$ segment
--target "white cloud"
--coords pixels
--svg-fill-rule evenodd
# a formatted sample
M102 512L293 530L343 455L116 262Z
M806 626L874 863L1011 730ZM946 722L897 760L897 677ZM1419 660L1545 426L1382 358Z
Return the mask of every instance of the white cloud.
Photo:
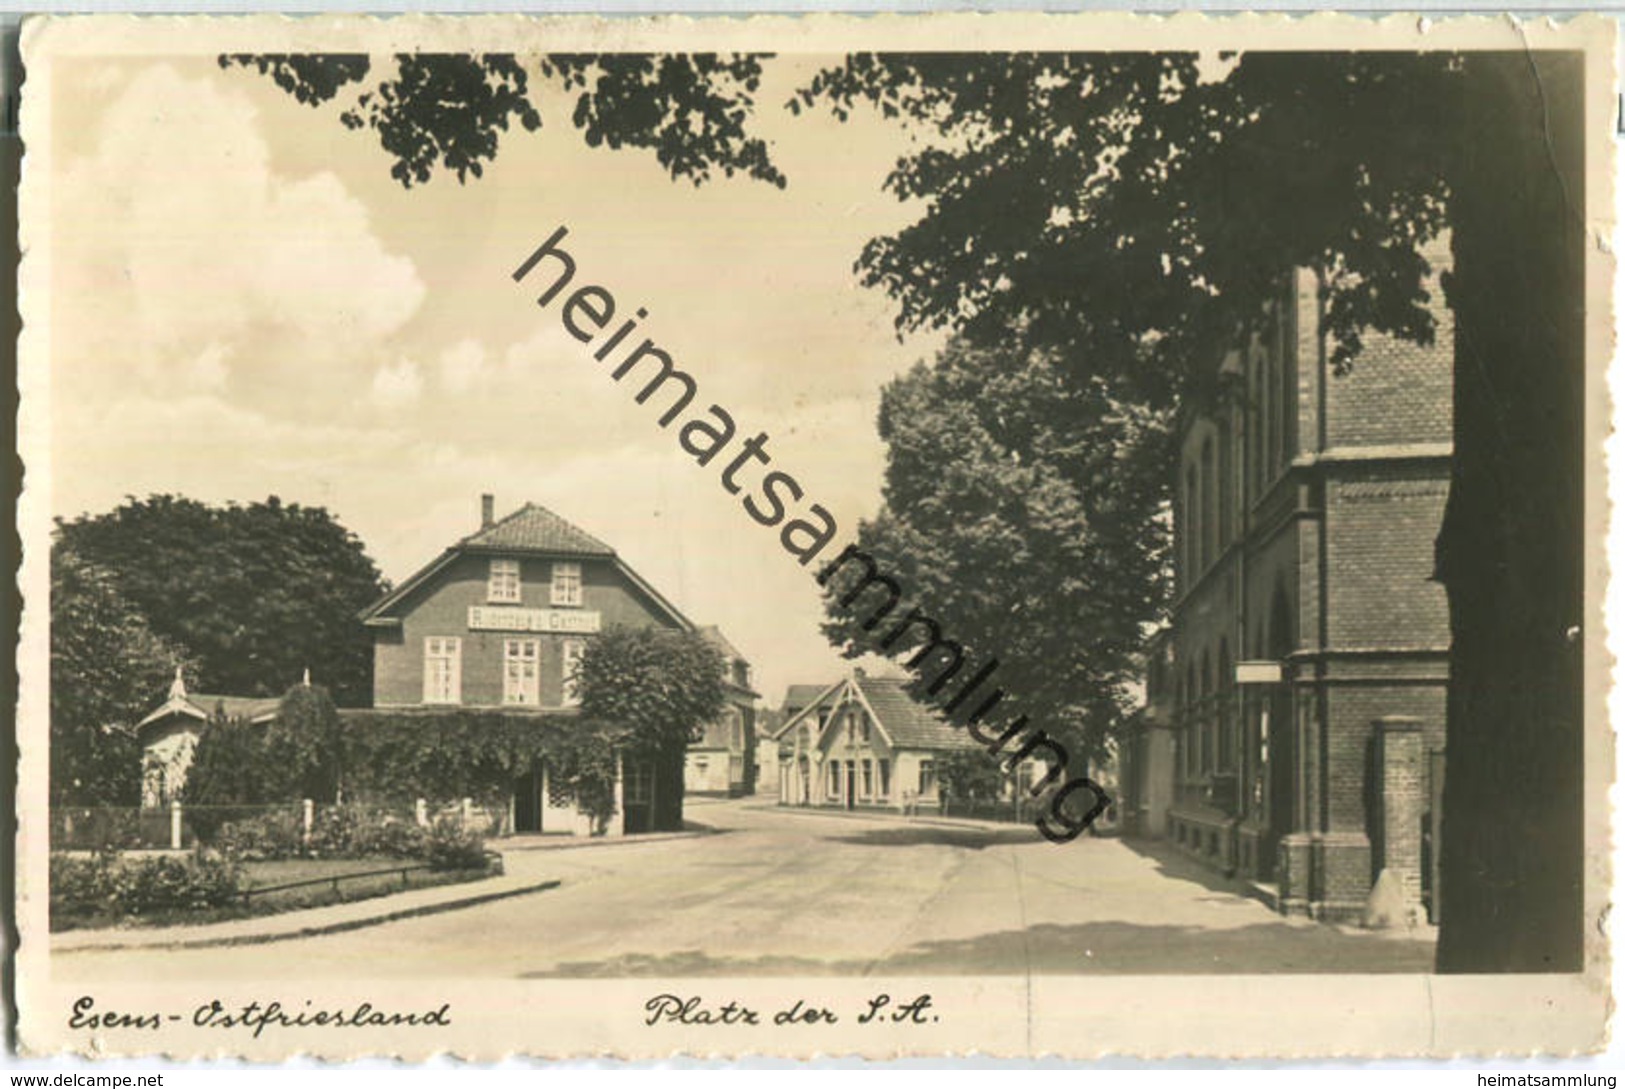
M372 384L372 397L376 403L385 408L396 408L415 403L419 398L423 385L423 380L416 363L409 359L402 359L395 363L382 365L375 373Z
M255 107L244 96L158 64L135 75L103 114L89 154L65 166L54 200L70 213L55 224L54 287L65 313L94 314L96 319L61 323L56 375L82 393L112 397L155 392L194 382L271 413L305 414L344 410L352 393L365 389L387 340L419 309L425 289L411 260L386 251L372 231L367 210L330 172L293 179L274 173Z
M485 370L485 353L482 345L477 341L465 339L454 344L443 353L440 362L440 381L450 391L460 393L469 391L480 384Z

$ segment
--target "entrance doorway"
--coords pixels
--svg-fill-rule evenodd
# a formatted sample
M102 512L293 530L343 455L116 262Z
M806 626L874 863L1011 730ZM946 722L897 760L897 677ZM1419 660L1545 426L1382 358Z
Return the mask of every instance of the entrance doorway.
M844 783L845 787L845 808L854 810L856 798L856 779L855 772L856 762L848 759L845 763Z
M653 766L645 759L626 756L623 765L623 833L629 835L650 832L653 826L654 772Z
M513 832L518 833L537 833L542 832L541 776L534 767L531 772L515 781L513 800Z

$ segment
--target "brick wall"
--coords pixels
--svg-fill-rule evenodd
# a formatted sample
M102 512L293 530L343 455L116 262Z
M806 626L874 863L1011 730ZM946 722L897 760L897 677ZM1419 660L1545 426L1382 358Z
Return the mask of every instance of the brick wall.
M1447 489L1446 466L1440 464L1409 469L1363 470L1357 476L1327 480L1326 539L1328 579L1328 641L1333 648L1447 646L1449 639L1447 604L1442 586L1431 581L1435 541L1442 518Z
M1436 276L1428 284L1436 330L1435 343L1426 347L1368 331L1363 338L1361 351L1348 374L1329 377L1326 384L1326 436L1329 447L1449 442L1452 435L1453 323ZM1426 253L1436 268L1448 262L1448 242L1436 242Z
M402 623L398 633L381 631L375 642L374 703L380 706L422 703L424 640L430 636L455 636L461 639L462 704L467 705L498 705L502 704L504 640L520 633L468 630L468 607L487 604L488 557L471 555L458 557L446 570L401 605ZM603 628L618 624L669 626L671 622L607 561L584 560L582 565L583 609L600 612ZM559 707L563 697L564 640L584 637L542 633L524 633L540 641L539 686L542 707ZM521 607L549 609L551 566L548 560L524 559L521 568Z

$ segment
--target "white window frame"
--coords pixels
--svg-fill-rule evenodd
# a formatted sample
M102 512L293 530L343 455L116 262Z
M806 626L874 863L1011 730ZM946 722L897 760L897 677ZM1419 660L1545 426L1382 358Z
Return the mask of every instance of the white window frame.
M505 638L503 656L503 704L510 706L540 706L540 640L531 638Z
M579 639L564 639L561 643L561 705L567 707L579 706L581 701L578 684L571 677L574 666L578 663L585 651L587 641Z
M918 766L919 797L926 797L934 796L938 793L939 787L936 771L936 762L932 759L921 759Z
M461 703L461 671L460 638L449 636L427 636L424 640L423 703L440 705ZM435 663L444 663L443 672L435 668Z
M582 576L581 563L557 561L551 565L550 591L550 605L557 607L579 607L582 603Z
M493 558L489 560L487 598L489 603L519 604L522 600L521 587L521 560L507 558Z

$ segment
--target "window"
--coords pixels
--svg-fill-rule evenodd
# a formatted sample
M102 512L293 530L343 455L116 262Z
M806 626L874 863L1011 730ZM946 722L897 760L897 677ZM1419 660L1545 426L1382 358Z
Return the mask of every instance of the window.
M919 767L919 793L922 797L936 794L937 784L934 760L920 760Z
M1184 562L1185 572L1185 586L1187 590L1195 582L1199 563L1197 542L1200 529L1198 522L1198 485L1196 468L1193 464L1186 466L1184 507L1185 513L1181 554Z
M550 604L554 606L566 606L573 607L582 605L581 567L579 563L568 562L554 562L551 571Z
M884 799L890 796L890 760L882 757L878 760L879 780L879 798Z
M871 729L868 717L860 712L858 712L859 728L861 740L866 743L871 740Z
M1216 560L1223 543L1217 514L1218 486L1217 465L1214 453L1214 439L1210 436L1204 440L1201 454L1203 506L1201 515L1203 555L1201 563L1204 570Z
M566 639L561 643L562 655L562 705L568 707L580 705L579 682L576 675L585 649L585 641L577 639Z
M490 560L488 580L488 598L489 602L516 603L521 602L520 561L513 559L500 559L494 558Z
M624 764L623 805L648 805L652 803L653 787L653 767L645 762L628 758Z
M831 797L839 797L841 793L840 774L841 766L839 761L832 760L829 764L829 791Z
M456 637L429 637L425 639L424 662L424 683L423 702L433 704L455 704L460 702L460 639Z
M861 792L860 796L865 799L870 799L873 795L873 789L874 781L873 777L874 769L872 760L866 758L862 762Z
M504 703L512 705L539 705L539 641L534 639L511 639L504 639Z
M1219 697L1217 710L1218 722L1218 742L1217 767L1220 772L1235 771L1236 760L1233 710L1234 690L1234 673L1227 640L1221 639L1218 660L1219 664L1218 685Z

